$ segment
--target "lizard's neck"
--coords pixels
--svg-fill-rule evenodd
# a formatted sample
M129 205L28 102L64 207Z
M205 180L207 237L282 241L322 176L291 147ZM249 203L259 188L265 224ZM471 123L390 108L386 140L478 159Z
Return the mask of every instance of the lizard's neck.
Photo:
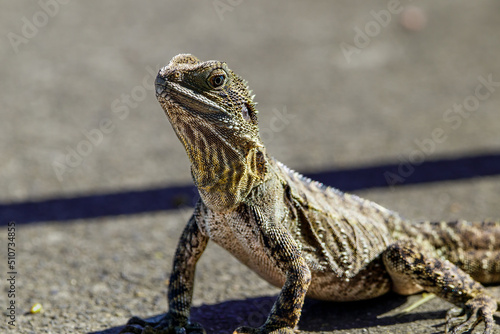
M255 147L245 152L246 154L228 149L228 148L219 147L216 149L208 150L204 152L197 151L196 154L190 154L192 176L197 187L204 204L212 210L218 212L222 212L232 209L241 203L247 196L252 189L264 180L267 172L267 164L265 151L264 147ZM201 153L204 159L198 159Z

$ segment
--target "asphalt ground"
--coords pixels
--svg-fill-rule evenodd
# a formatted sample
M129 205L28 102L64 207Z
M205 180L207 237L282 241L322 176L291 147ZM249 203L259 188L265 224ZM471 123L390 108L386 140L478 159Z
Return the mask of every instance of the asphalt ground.
M122 1L118 2L43 0L4 3L0 12L0 92L0 250L0 306L4 315L0 330L9 333L117 333L130 316L152 317L167 312L166 290L175 244L192 209L188 206L196 194L185 187L191 184L188 160L154 96L152 85L156 71L178 53L191 53L204 60L221 59L248 81L259 103L261 132L270 153L297 171L326 177L329 182L398 211L413 220L438 220L500 218L500 122L499 1L313 1ZM210 333L228 333L241 324L257 325L263 322L278 292L216 245L209 245L197 268L193 318L203 323ZM403 297L391 294L375 300L344 304L307 300L299 327L304 333L438 333L450 304L436 298L401 318L394 313L420 296ZM9 268L8 223L15 222L14 249L15 267ZM8 326L11 311L6 308L15 301L15 327ZM28 313L35 303L43 305L41 313ZM488 290L500 299L500 289L492 285ZM188 190L176 197L178 187ZM147 205L155 200L165 205Z

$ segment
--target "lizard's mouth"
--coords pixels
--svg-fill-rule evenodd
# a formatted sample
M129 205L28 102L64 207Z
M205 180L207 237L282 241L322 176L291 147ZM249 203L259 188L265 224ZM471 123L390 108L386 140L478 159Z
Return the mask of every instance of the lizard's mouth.
M223 118L228 112L221 106L200 94L195 93L194 91L179 84L165 79L161 74L157 75L155 82L156 97L160 103L164 103L168 106L170 104L175 104L177 107L182 106L188 111L192 113L197 113L201 116L209 114L218 118Z

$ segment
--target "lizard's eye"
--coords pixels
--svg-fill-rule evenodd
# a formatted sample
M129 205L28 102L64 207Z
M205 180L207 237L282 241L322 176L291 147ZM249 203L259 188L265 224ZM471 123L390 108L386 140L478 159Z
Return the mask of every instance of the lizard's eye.
M211 83L212 81L213 86L217 87L222 85L224 83L224 79L225 79L223 75L219 75L214 77L213 76Z
M224 84L226 80L226 75L223 71L219 70L217 70L212 73L208 79L208 82L211 87L215 89L221 88Z

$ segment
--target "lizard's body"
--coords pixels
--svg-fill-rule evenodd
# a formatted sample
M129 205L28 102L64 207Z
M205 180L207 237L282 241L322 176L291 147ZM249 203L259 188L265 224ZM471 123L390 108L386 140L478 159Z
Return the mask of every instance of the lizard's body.
M201 197L179 243L170 280L169 294L170 310L162 322L155 325L159 334L185 330L192 333L203 331L200 326L189 322L189 317L195 266L209 239L219 244L273 285L283 288L266 323L258 329L240 328L234 333L291 333L298 321L305 296L332 301L344 301L374 298L392 290L402 294L411 294L425 289L465 309L467 319L452 329L455 334L473 327L482 320L487 324L484 333L491 333L497 304L478 282L500 282L500 222L411 223L401 218L398 214L371 202L312 181L291 170L268 155L259 137L255 105L246 84L222 63L216 61L202 62L190 55L177 55L159 74L156 82L157 96L191 161L193 177ZM447 329L455 324L450 312ZM128 325L125 330L136 331Z
M309 180L276 161L269 158L270 173L275 174L264 183L254 189L250 195L252 205L265 208L264 219L281 221L300 248L303 256L314 278L308 289L308 296L325 300L346 301L373 298L387 292L390 288L390 278L382 268L380 255L395 239L390 235L394 225L400 223L401 219L394 213L359 197L343 193ZM198 205L203 212L199 227L210 239L224 248L270 283L278 287L282 287L286 278L285 273L279 270L274 258L262 251L258 225L252 218L247 205L242 205L239 209L225 213L218 213L206 208L201 201ZM268 193L267 189L279 189L273 199L267 198ZM267 204L272 201L279 210L275 209ZM339 236L335 240L332 236ZM366 215L369 210L370 216Z

